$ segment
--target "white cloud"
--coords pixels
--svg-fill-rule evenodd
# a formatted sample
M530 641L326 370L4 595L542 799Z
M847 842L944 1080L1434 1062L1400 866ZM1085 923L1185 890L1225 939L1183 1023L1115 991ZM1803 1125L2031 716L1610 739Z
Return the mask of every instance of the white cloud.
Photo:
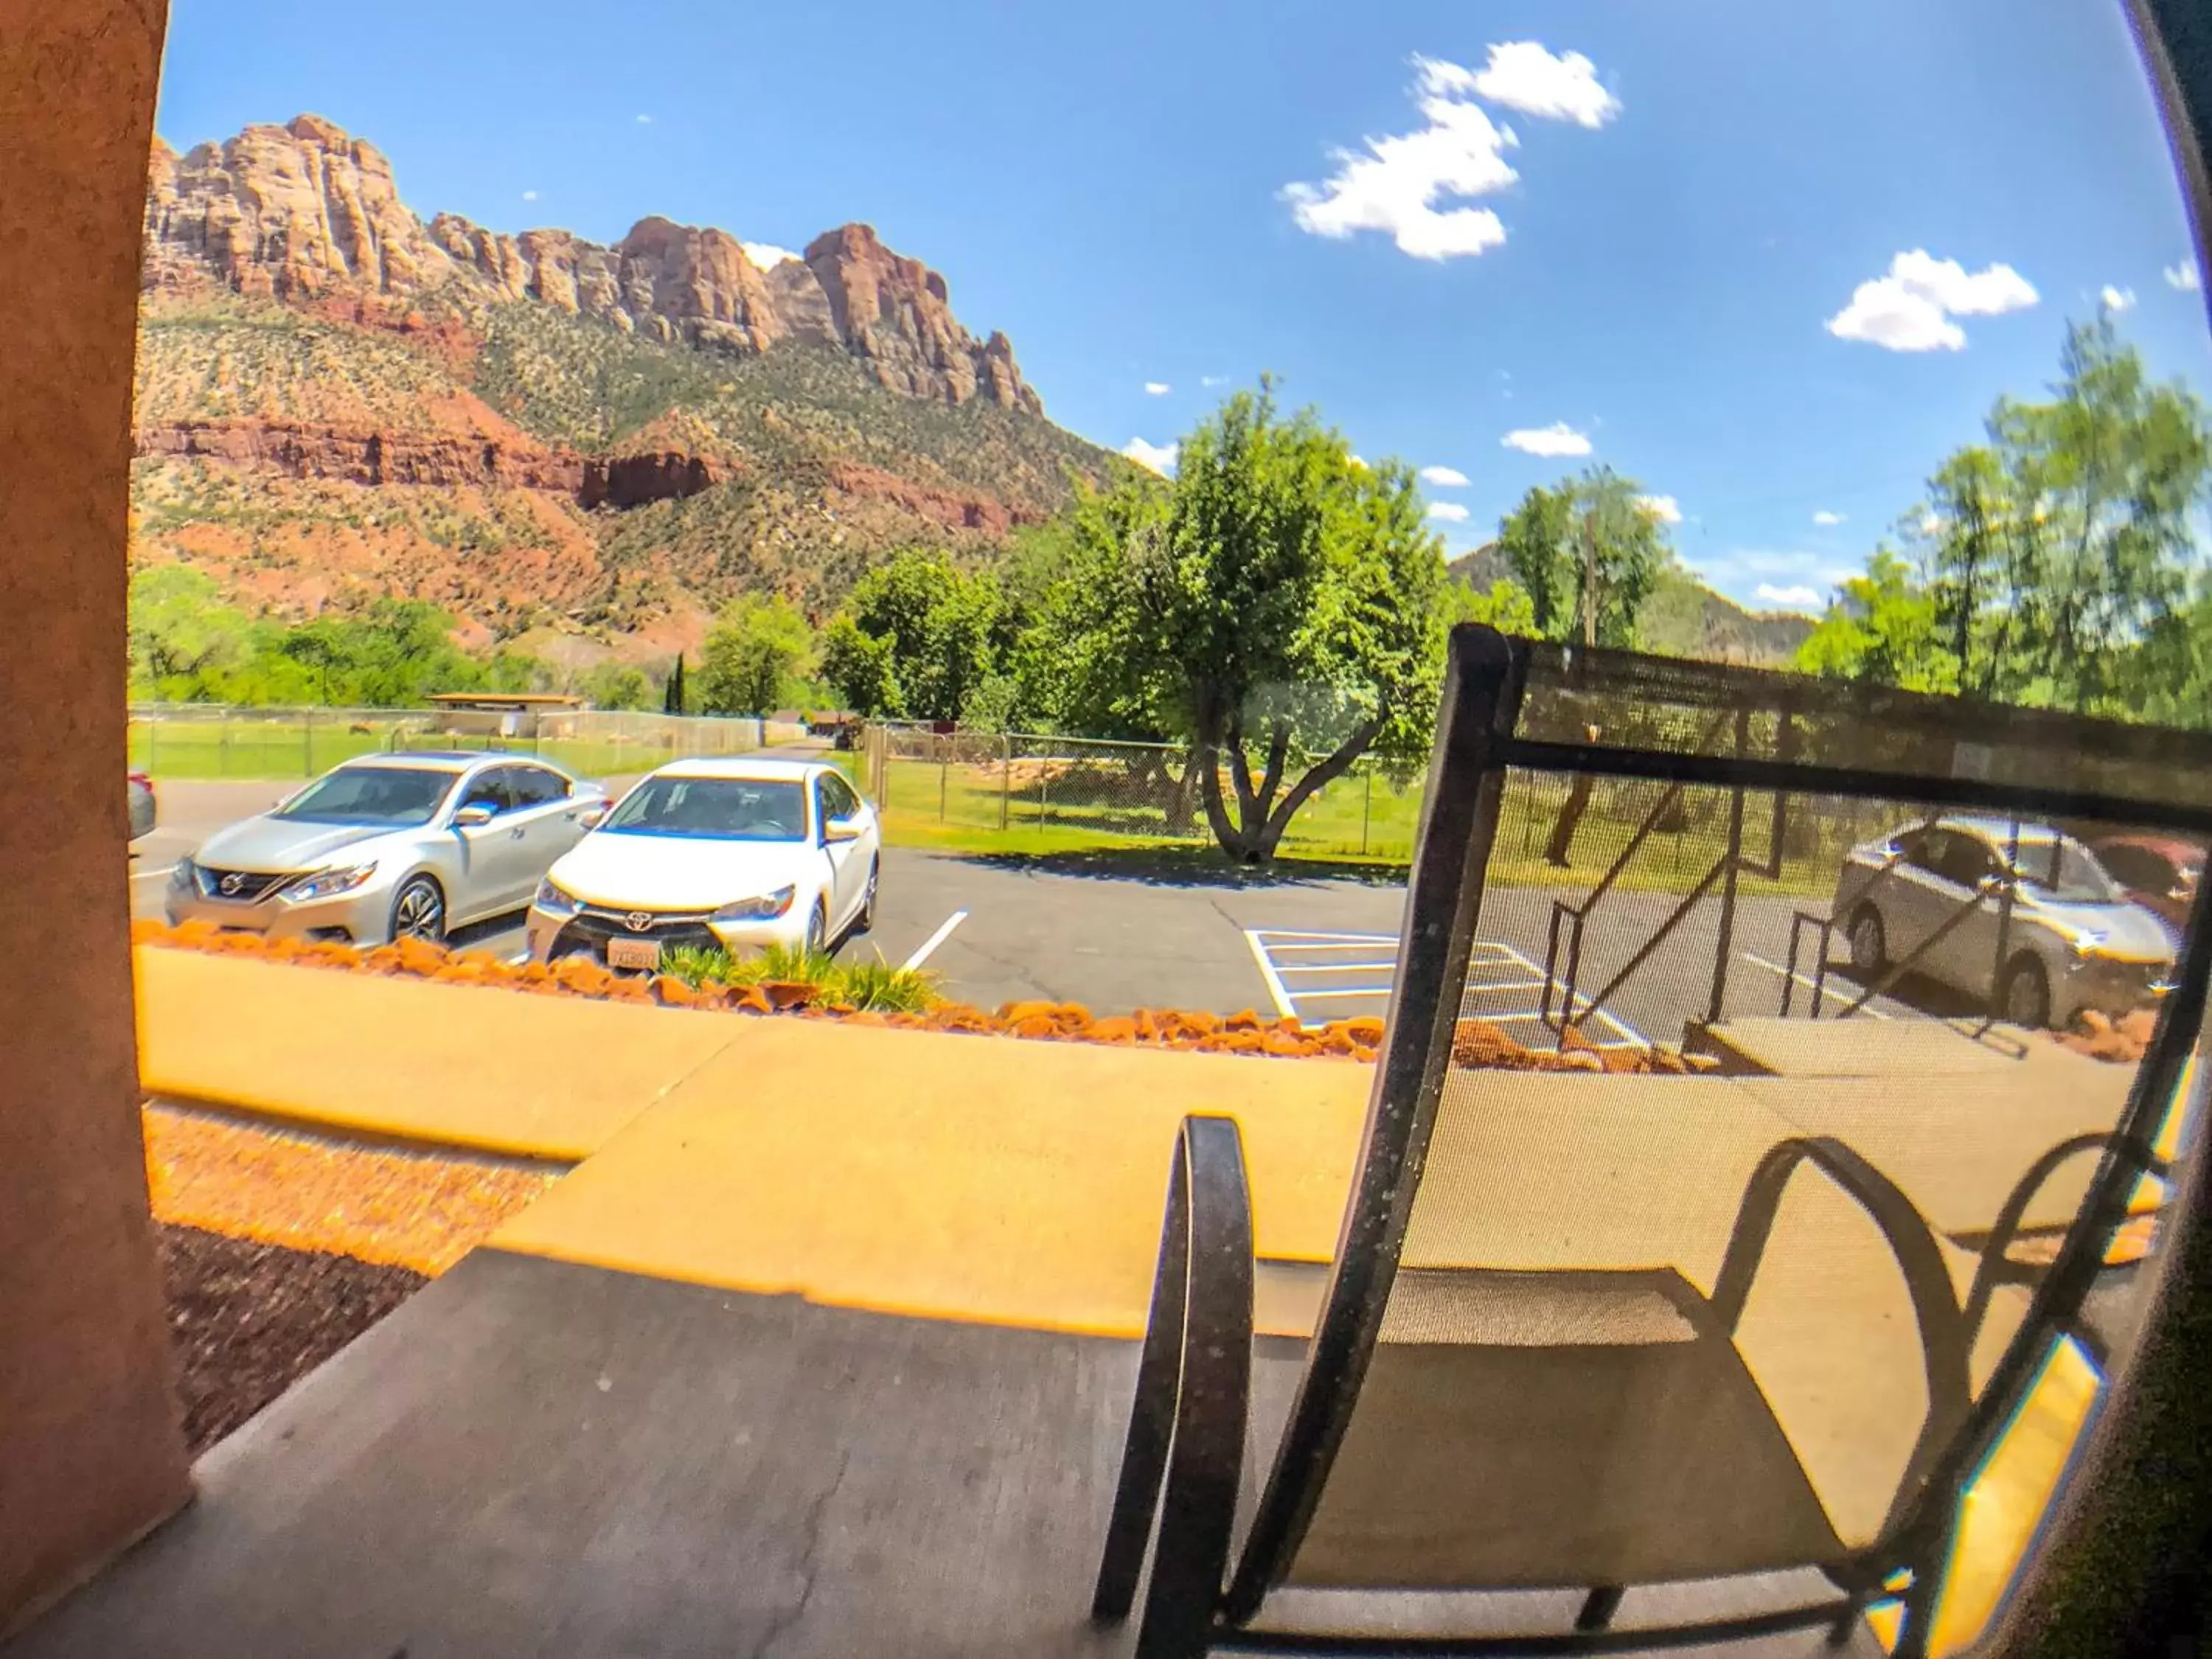
M1821 595L1810 586L1798 585L1785 587L1762 582L1755 588L1755 596L1759 601L1775 605L1796 609L1814 609L1821 606Z
M1593 448L1588 437L1562 422L1544 428L1522 428L1510 431L1501 439L1501 445L1535 456L1549 458L1588 456Z
M539 198L539 193L535 188L521 191L521 199L526 203L535 203Z
M640 113L635 116L635 120L637 125L652 125L653 118L650 114Z
M1828 510L1823 509L1815 511L1812 515L1812 522L1816 526L1823 527L1833 527L1844 522L1845 515Z
M1456 469L1445 465L1431 465L1421 468L1419 476L1422 482L1437 487L1460 488L1468 486L1470 482L1467 475Z
M1169 383L1156 381L1146 381L1143 388L1146 394L1156 397L1167 395L1172 389Z
M1681 523L1683 518L1677 500L1671 495L1643 495L1637 498L1638 503L1660 522L1670 525Z
M2102 307L2115 313L2125 312L2136 303L2136 295L2132 289L2121 289L2107 284L2100 291L2100 298Z
M798 253L779 246L763 242L744 241L740 246L747 258L757 269L766 272L783 262L796 260L801 258Z
M2180 264L2163 270L2164 278L2169 286L2181 291L2197 291L2201 286L2201 276L2197 261L2192 258L2185 258Z
M1463 523L1470 517L1469 509L1462 503L1445 501L1431 502L1427 508L1427 515L1430 519L1448 523Z
M1598 82L1591 59L1573 51L1556 57L1535 41L1491 45L1486 67L1473 75L1458 66L1416 59L1425 68L1439 71L1442 84L1455 91L1466 90L1522 113L1540 118L1568 120L1589 129L1597 129L1620 112L1620 101Z
M1151 470L1164 475L1171 473L1176 466L1179 453L1179 444L1154 445L1139 437L1133 437L1119 452L1124 456Z
M2009 264L1994 264L1971 274L1954 260L1938 260L1922 249L1895 255L1887 275L1859 284L1848 305L1824 325L1838 338L1863 341L1895 351L1960 350L1967 343L1964 331L1953 319L1959 316L2000 314L2034 305L2039 297L2033 286Z
M1486 110L1466 97L1474 76L1459 65L1416 58L1416 102L1426 125L1413 133L1367 138L1364 154L1340 149L1332 154L1338 169L1324 184L1292 183L1280 193L1292 206L1295 223L1311 234L1341 240L1363 229L1386 233L1410 257L1435 260L1479 254L1505 241L1504 225L1491 210L1464 207L1439 210L1441 198L1477 197L1504 189L1519 177L1504 156L1518 141L1510 130L1494 124Z
M1231 377L1224 375L1205 375L1200 377L1200 384L1205 388L1212 389L1228 384Z
M1924 514L1919 521L1918 528L1923 534L1933 535L1942 531L1943 520L1936 514L1930 512Z
M1366 471L1368 465L1363 458L1356 453L1348 456L1348 459L1351 465Z

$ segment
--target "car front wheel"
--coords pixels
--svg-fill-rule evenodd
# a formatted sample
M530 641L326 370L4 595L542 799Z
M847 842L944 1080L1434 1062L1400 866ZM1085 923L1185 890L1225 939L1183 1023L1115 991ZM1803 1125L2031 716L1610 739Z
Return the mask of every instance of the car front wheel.
M394 897L391 921L391 937L395 940L405 936L423 939L434 943L443 940L446 930L446 908L442 892L436 883L426 875L410 878Z
M809 918L805 939L805 949L810 957L825 952L827 927L825 907L818 900Z
M2030 1030L2046 1029L2051 1023L2051 1000L2048 979L2040 963L2030 957L2017 958L2008 968L2001 990L2000 1003L2004 1018L2012 1024Z
M867 875L863 903L854 929L856 933L865 933L872 931L875 924L877 914L879 861L872 860Z

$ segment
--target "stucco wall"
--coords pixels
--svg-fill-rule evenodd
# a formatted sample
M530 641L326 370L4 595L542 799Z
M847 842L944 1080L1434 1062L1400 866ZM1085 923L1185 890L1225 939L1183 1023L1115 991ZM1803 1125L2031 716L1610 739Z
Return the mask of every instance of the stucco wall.
M0 815L0 1632L20 1621L181 1503L188 1491L149 1217L137 1098L125 875L125 538L132 361L143 183L166 12L165 0L0 0L0 289L8 323L0 365L0 772L9 805Z

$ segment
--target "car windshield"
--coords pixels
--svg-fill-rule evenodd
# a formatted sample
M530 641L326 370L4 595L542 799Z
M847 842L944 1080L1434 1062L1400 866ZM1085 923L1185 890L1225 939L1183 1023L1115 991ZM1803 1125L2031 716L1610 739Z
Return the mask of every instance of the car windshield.
M2022 889L2031 898L2057 903L2112 903L2120 902L2123 895L2087 847L2069 838L2023 844L2020 848L2017 869Z
M276 818L344 824L421 825L430 821L453 786L459 773L416 768L384 767L348 767L325 776L270 814Z
M604 826L609 831L702 838L797 842L805 838L806 821L805 794L799 782L746 779L656 776L644 781L625 798Z

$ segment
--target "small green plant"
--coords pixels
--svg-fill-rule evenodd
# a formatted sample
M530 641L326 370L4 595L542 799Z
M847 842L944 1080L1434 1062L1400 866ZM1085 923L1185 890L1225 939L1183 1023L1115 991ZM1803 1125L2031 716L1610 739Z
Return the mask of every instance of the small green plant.
M741 989L770 981L811 986L823 1003L874 1012L926 1012L940 1000L933 976L922 971L895 967L879 959L842 963L826 953L778 943L757 953L736 956L720 948L684 946L665 951L660 971L695 988L711 983Z

